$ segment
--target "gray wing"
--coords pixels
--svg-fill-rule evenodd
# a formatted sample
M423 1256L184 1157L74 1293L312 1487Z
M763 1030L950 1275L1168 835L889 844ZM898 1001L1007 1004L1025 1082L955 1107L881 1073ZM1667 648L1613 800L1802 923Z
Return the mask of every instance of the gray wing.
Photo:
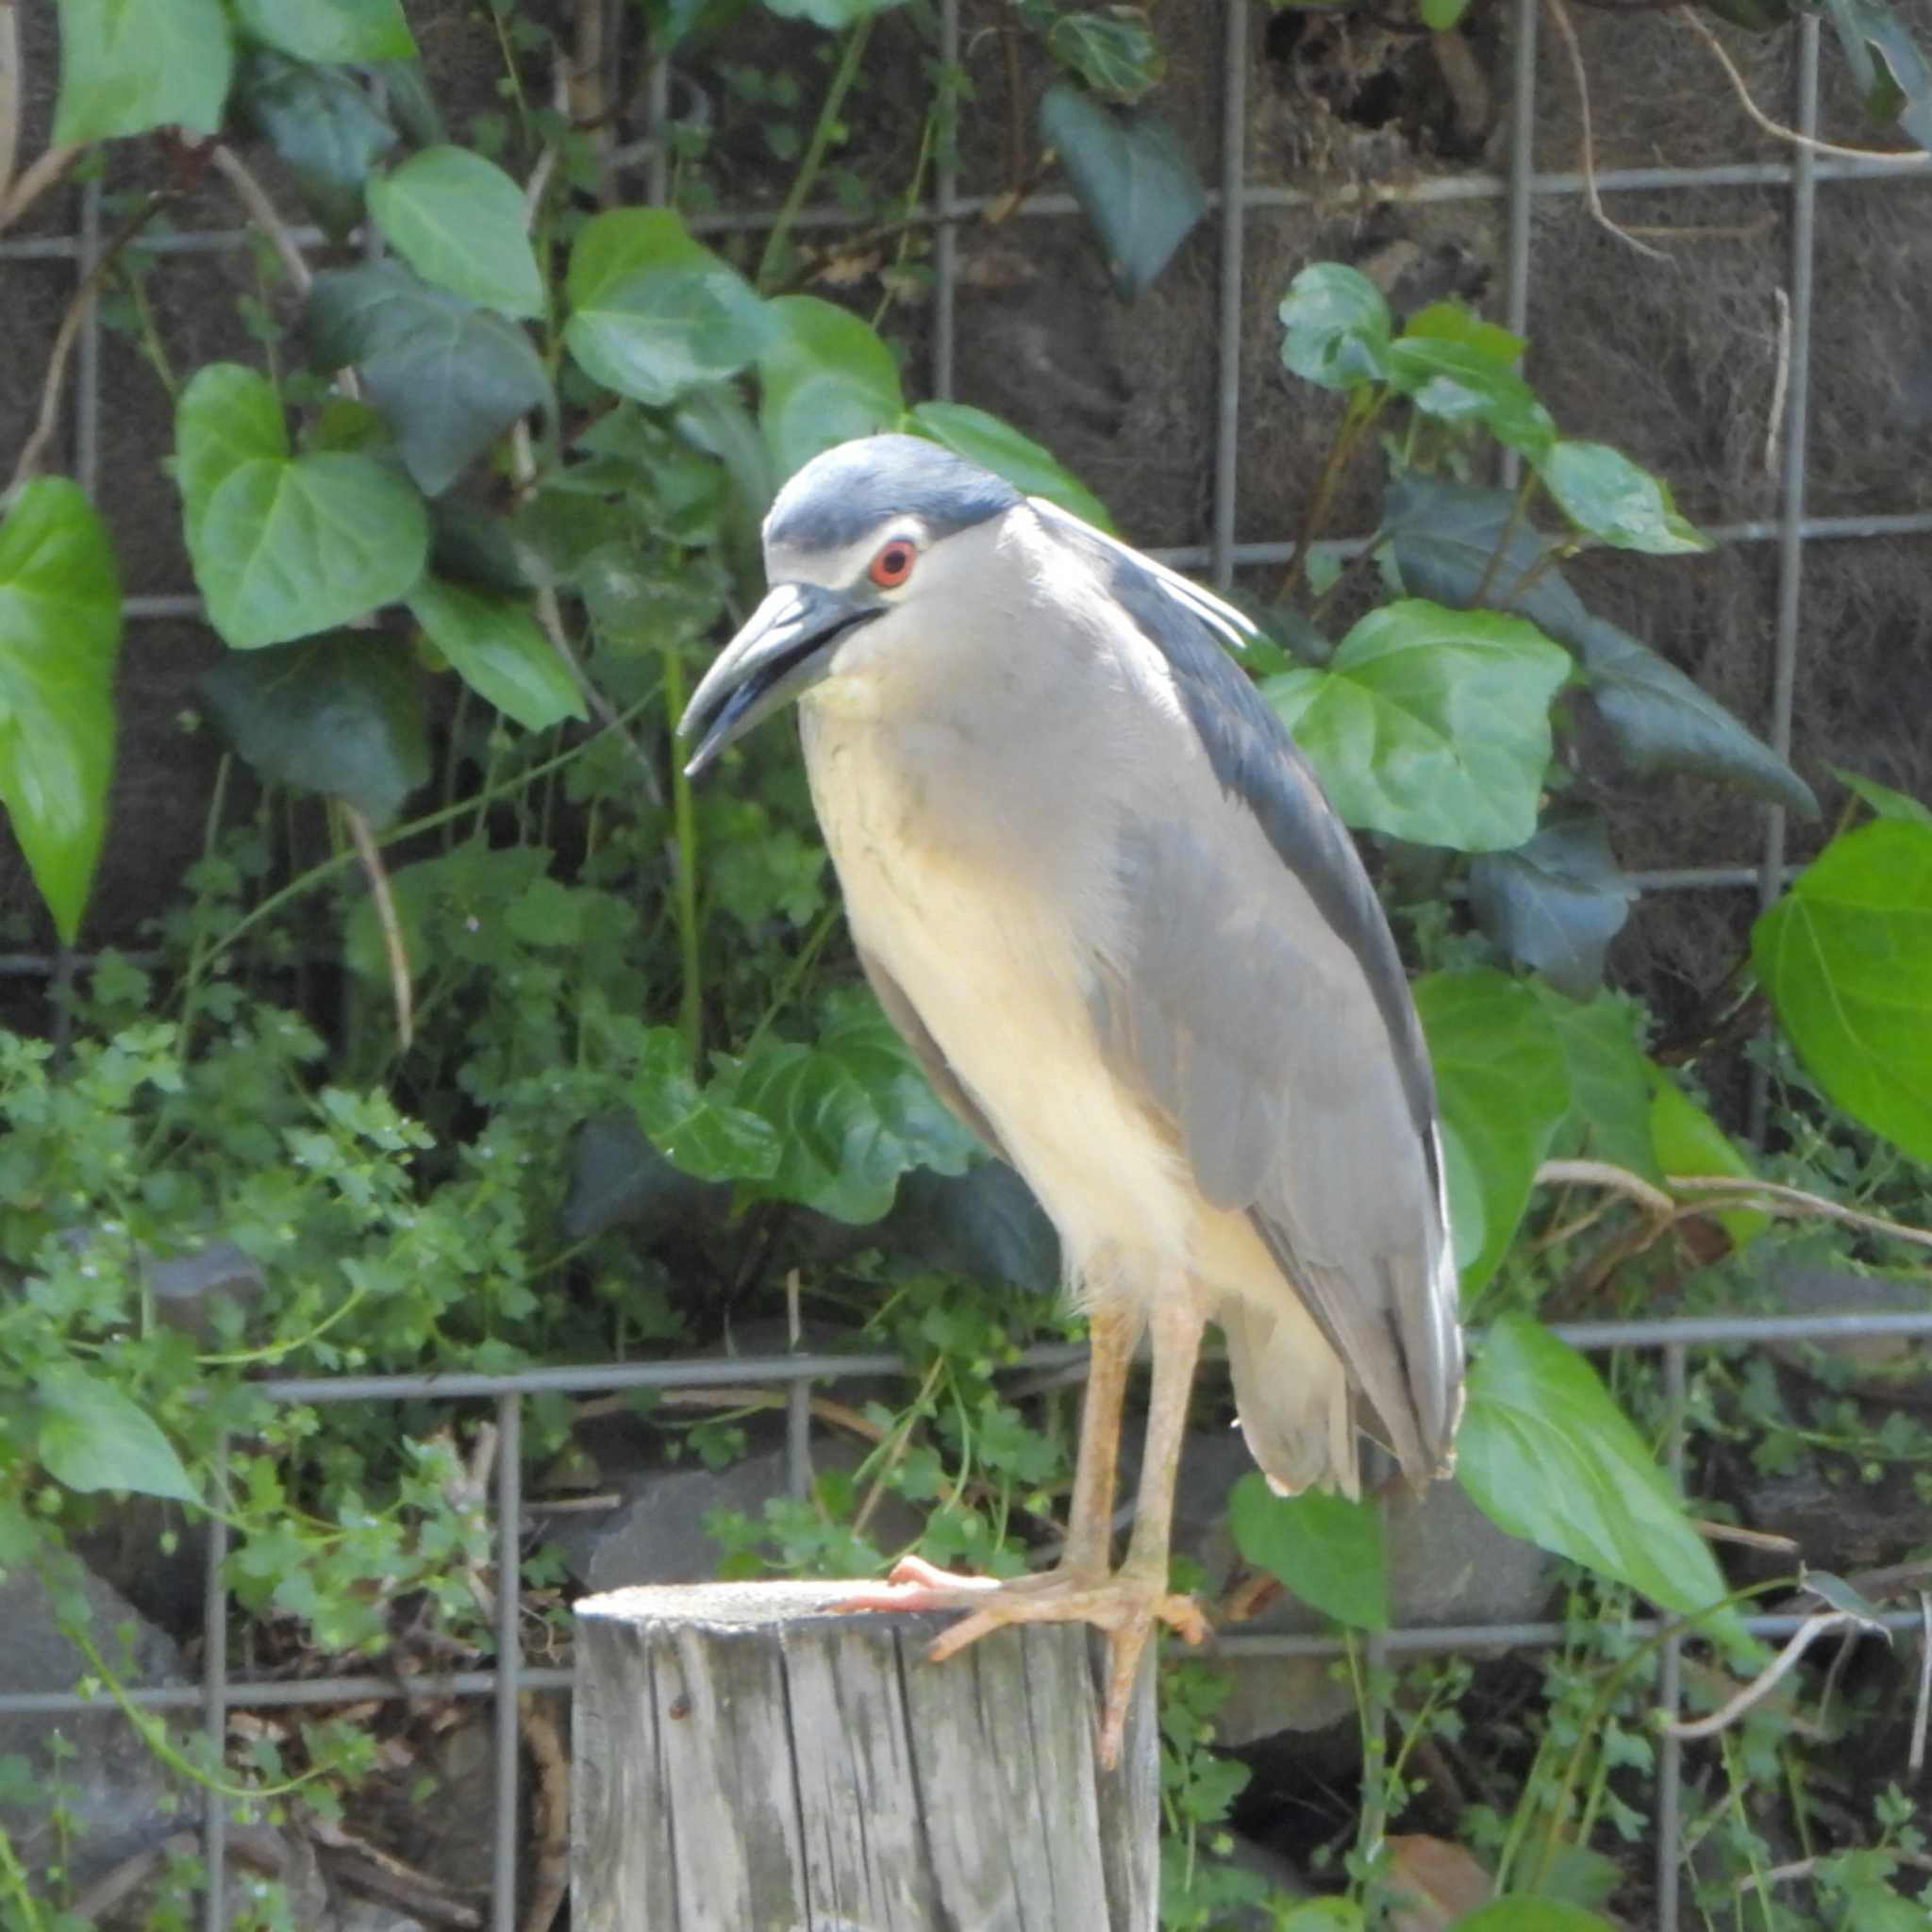
M1460 1403L1461 1350L1433 1078L1398 954L1358 854L1283 727L1212 635L1198 590L1182 599L1135 556L1099 539L1111 591L1170 665L1186 721L1176 724L1178 769L1164 773L1161 809L1122 825L1117 856L1128 931L1119 957L1097 966L1096 1015L1108 1056L1173 1121L1201 1192L1218 1207L1245 1214L1377 1413L1405 1469L1419 1478L1446 1464Z
M880 961L861 945L857 948L861 966L887 1017L908 1045L937 1094L992 1154L1011 1163L991 1124L962 1085L947 1058L903 989Z

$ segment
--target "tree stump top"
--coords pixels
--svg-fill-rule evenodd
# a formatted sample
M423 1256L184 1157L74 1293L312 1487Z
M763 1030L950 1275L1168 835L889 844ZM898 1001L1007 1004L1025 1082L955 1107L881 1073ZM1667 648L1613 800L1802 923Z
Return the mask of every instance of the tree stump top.
M927 1662L925 1647L957 1613L831 1613L852 1583L765 1581L624 1588L578 1602L573 1922L593 1932L1153 1932L1157 1905L1158 1775L1151 1671L1143 1674L1118 1771L1098 1766L1099 1639L1082 1625L1037 1624L995 1632L942 1664Z

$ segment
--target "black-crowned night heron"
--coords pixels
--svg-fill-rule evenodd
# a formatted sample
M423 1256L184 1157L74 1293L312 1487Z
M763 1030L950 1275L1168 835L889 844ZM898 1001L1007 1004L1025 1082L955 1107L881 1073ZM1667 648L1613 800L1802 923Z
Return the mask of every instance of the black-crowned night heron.
M1059 1232L1068 1277L1090 1315L1092 1357L1064 1557L1051 1574L1001 1583L955 1577L913 1558L855 1601L878 1607L966 1607L935 1657L1017 1620L1086 1620L1108 1631L1112 1664L1102 1753L1113 1761L1139 1658L1157 1619L1198 1639L1200 1611L1168 1588L1174 1483L1203 1324L1224 1330L1240 1422L1257 1463L1282 1491L1322 1483L1357 1493L1356 1404L1415 1481L1447 1469L1460 1401L1462 1350L1431 1068L1395 946L1357 853L1287 733L1223 648L1249 628L1230 607L1063 511L927 441L890 434L840 445L805 466L777 496L763 529L770 593L700 683L683 721L695 774L771 711L797 698L810 787L865 972L938 1091L1032 1187ZM1136 1514L1124 1563L1109 1569L1117 1445L1126 1365L1144 1328L1152 1341L1152 1387Z

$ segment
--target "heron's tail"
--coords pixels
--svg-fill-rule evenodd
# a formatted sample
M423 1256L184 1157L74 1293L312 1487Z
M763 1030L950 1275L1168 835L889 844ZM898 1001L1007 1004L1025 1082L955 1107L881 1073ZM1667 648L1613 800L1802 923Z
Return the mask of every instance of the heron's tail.
M1347 1376L1338 1357L1307 1318L1288 1320L1230 1295L1223 1303L1219 1319L1225 1337L1240 1423L1250 1452L1275 1491L1290 1494L1313 1486L1334 1489L1354 1499L1360 1491L1351 1393Z

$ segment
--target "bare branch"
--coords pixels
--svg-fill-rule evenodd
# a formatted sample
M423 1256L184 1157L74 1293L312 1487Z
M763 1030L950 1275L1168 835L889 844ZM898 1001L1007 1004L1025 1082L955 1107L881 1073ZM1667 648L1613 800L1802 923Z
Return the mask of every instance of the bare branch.
M342 808L360 864L370 884L389 965L400 1043L405 1049L411 1043L413 1028L411 974L405 939L386 872L366 816L344 802Z
M0 208L6 206L18 153L22 101L24 91L18 20L14 0L0 0Z
M0 198L0 234L22 219L42 193L55 186L85 150L83 144L70 143L50 147L22 173L9 194Z
M1690 7L1679 8L1678 18L1704 41L1725 72L1746 114L1762 131L1791 145L1821 156L1895 164L1903 168L1922 168L1932 162L1932 157L1922 151L1882 151L1844 146L1810 138L1772 119L1757 105L1744 77L1715 33Z
M1608 216L1602 203L1595 174L1591 115L1588 78L1579 41L1563 0L1545 0L1546 10L1565 43L1578 92L1580 118L1580 161L1587 205L1593 219L1610 234L1639 253L1659 262L1671 259L1665 253L1641 241Z
M1817 1640L1839 1630L1874 1627L1869 1620L1847 1611L1829 1611L1807 1617L1768 1668L1717 1710L1699 1720L1662 1721L1658 1726L1666 1736L1687 1740L1707 1738L1724 1729L1763 1700L1790 1671Z
M1932 1248L1932 1232L1851 1208L1788 1184L1748 1177L1668 1175L1666 1185L1678 1192L1728 1197L1721 1201L1703 1199L1679 1211L1714 1212L1720 1208L1753 1207L1781 1218L1816 1217L1913 1244Z
M1625 1194L1642 1208L1648 1216L1666 1223L1677 1213L1677 1205L1671 1196L1637 1174L1610 1163L1587 1159L1553 1159L1541 1163L1535 1179L1542 1185L1580 1185L1599 1187Z
M252 223L271 242L298 292L306 296L314 279L304 255L266 192L242 159L226 144L217 144L210 155L211 165L228 181Z

